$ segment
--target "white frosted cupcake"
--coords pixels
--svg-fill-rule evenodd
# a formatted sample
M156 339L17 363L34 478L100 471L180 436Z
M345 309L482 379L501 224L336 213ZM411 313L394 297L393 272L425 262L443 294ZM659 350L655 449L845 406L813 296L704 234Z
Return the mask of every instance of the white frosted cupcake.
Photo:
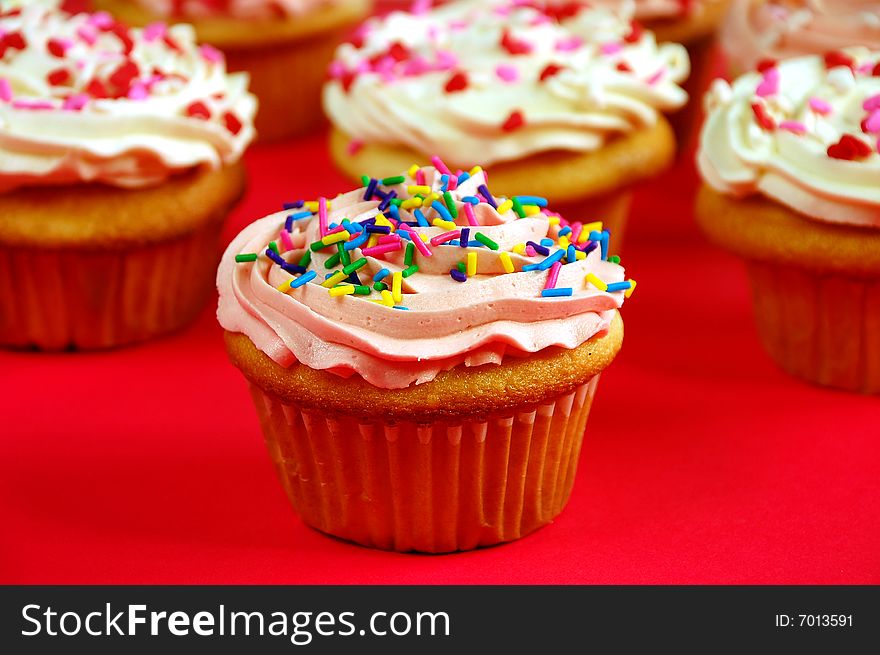
M805 55L821 54L851 46L862 46L880 49L880 2L874 0L734 0L722 29L721 42L733 74L738 75L757 67L762 60L776 60Z
M261 141L307 134L323 125L324 118L320 108L320 92L324 79L324 72L336 46L371 10L372 0L95 0L96 5L111 12L132 25L146 26L158 21L192 23L200 40L213 44L225 54L231 71L248 71L251 76L251 89L261 102L256 124Z
M459 2L413 13L398 12L366 22L355 43L341 46L331 67L331 78L324 90L324 106L333 124L331 145L335 163L354 180L366 169L390 175L436 153L455 169L468 170L479 160L492 167L491 189L503 195L522 189L551 200L560 212L577 221L599 216L620 235L633 185L662 171L674 159L675 141L664 114L683 107L688 97L680 86L690 70L685 48L674 44L658 45L652 34L633 26L630 11L596 8L585 2L557 4L495 0L491 2Z
M756 318L764 346L786 371L810 381L852 391L880 393L880 144L880 52L855 47L826 56L808 56L762 65L760 70L738 78L732 86L719 79L708 97L708 118L702 133L698 164L706 184L700 193L697 215L700 225L713 240L746 260L752 284Z
M130 29L103 13L70 15L51 0L3 2L0 21L4 55L0 61L0 345L60 349L106 348L143 340L182 327L199 313L210 292L222 221L245 187L241 157L254 135L255 98L247 92L247 75L227 75L222 56L213 48L197 45L190 26L155 26L149 30Z

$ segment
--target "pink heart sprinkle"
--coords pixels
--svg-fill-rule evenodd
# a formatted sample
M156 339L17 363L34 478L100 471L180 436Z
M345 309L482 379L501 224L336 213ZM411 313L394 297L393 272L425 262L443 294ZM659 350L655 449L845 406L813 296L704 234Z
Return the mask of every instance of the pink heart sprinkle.
M583 41L578 37L574 37L557 42L556 46L556 50L562 52L566 52L573 51L579 49L583 45Z
M880 132L880 109L875 109L870 115L865 122L865 127L868 133L875 134Z
M144 38L148 43L163 38L167 32L167 26L163 23L158 22L147 25L143 30L143 34Z
M600 48L601 53L606 56L615 54L621 51L624 47L619 43L605 43Z
M84 42L89 45L94 45L97 40L97 33L94 27L90 25L82 25L77 31L77 36Z
M339 60L335 60L328 66L328 72L331 78L335 79L339 79L343 76L345 72L345 68L343 63Z
M496 73L499 78L504 81L510 83L516 82L519 77L519 72L515 67L508 65L499 65L496 69Z
M11 86L9 82L6 78L0 78L0 100L6 102L10 102L13 96Z
M815 112L822 115L827 115L833 112L830 103L820 98L816 97L811 97L808 102L811 109Z
M112 26L114 21L111 15L106 12L102 11L92 14L88 19L88 23L99 28L104 28Z
M208 63L218 64L223 62L224 57L221 51L212 46L206 44L201 46L200 47L200 54Z
M872 112L880 108L880 94L877 94L868 98L864 101L862 106L865 111Z
M146 85L141 82L135 82L131 87L127 95L128 98L132 100L142 100L146 99L149 95Z
M660 81L663 76L665 69L660 69L649 77L646 80L649 85L654 85Z
M779 72L777 68L771 68L766 71L763 79L756 89L756 95L760 97L765 97L777 94L779 89Z
M62 109L70 111L79 111L86 105L90 98L85 94L77 94L66 98L63 104Z
M436 57L438 64L441 68L441 70L446 70L454 68L458 65L458 58L453 52L440 50L436 53Z
M787 120L780 122L778 127L783 130L791 132L798 135L802 135L807 133L807 128L805 124L798 121Z

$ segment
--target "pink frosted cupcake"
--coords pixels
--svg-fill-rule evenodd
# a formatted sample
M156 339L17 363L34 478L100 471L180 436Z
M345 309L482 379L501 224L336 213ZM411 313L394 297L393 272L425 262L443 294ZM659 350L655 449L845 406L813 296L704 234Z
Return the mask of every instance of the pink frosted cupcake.
M733 0L721 33L721 43L727 57L732 74L736 76L757 67L762 60L775 60L804 55L817 54L857 45L880 50L880 2L875 0Z
M227 351L249 382L269 451L290 500L308 526L368 546L402 551L449 552L519 539L555 519L571 494L588 414L600 375L622 347L623 326L617 310L636 286L609 252L608 233L599 225L566 225L540 197L528 196L499 197L488 193L484 171L453 173L437 158L434 166L415 166L396 176L367 178L362 187L329 200L291 203L290 209L261 219L244 229L226 250L218 274L220 323L226 331Z

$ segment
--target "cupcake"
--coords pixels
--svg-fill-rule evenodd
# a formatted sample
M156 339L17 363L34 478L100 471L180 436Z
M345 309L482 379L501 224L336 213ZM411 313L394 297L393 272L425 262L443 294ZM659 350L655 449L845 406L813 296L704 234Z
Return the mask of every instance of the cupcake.
M733 0L721 32L721 44L727 58L731 72L736 76L756 68L763 60L775 60L800 56L818 54L851 46L861 46L880 50L880 2L876 0L755 0Z
M243 169L238 159L253 136L254 99L247 91L246 75L227 75L221 54L208 46L198 47L189 26L132 31L104 14L69 14L51 0L9 2L0 2L0 292L0 345L57 350L107 348L142 340L181 328L199 312L210 294L219 249L218 232L229 209L243 191Z
M636 286L608 250L609 235L600 225L569 224L547 208L546 199L532 196L499 197L488 193L485 174L477 169L455 176L436 156L432 167L413 166L404 174L366 179L364 187L336 197L288 204L286 210L251 223L230 245L218 270L219 316L231 360L248 380L269 450L287 494L303 522L323 532L367 546L398 551L449 552L515 540L552 521L562 511L571 492L587 417L600 375L621 348L623 326L617 310Z
M880 128L880 52L857 48L786 60L738 78L732 86L717 80L707 99L709 116L702 132L698 162L705 184L698 199L697 220L712 240L745 259L752 284L756 318L762 341L771 355L791 374L821 384L852 391L880 393L880 185L880 156L877 151Z
M654 33L658 42L682 43L687 49L691 65L691 74L683 86L691 98L701 98L712 78L715 48L716 34L725 16L730 0L634 0L635 19L647 29ZM699 102L693 102L671 119L680 143L691 142L697 120ZM602 6L619 6L627 4L627 0L593 0L594 4Z
M490 2L458 2L412 13L394 12L381 19L371 19L358 33L358 42L341 46L331 67L331 79L324 89L324 107L332 122L331 151L337 166L355 180L366 170L389 176L436 152L454 169L469 170L478 160L492 166L491 190L507 196L521 191L548 198L558 212L577 220L601 217L619 242L634 184L664 170L674 158L675 140L663 112L679 109L688 99L679 85L690 70L685 49L677 44L658 45L651 34L633 26L627 12L592 7L588 2L555 3L494 0Z
M320 95L326 68L337 45L371 10L373 0L95 0L95 4L133 25L147 26L157 21L183 21L193 24L199 41L211 43L225 53L230 71L247 71L251 77L250 89L260 100L260 110L255 122L261 141L305 135L325 125L320 106Z

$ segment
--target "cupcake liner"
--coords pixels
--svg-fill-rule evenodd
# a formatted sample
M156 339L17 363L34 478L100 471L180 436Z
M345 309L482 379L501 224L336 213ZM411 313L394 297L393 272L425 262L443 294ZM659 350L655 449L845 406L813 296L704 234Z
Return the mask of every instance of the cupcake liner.
M218 257L218 227L213 221L210 226L183 238L142 247L114 250L44 249L0 246L0 345L16 347L34 347L44 350L83 349L105 349L140 341L182 328L196 317L212 292Z
M768 352L788 373L815 383L844 390L867 393L880 393L880 280L825 273L765 262L749 261L748 268L752 286L756 319L761 339Z
M225 50L229 71L247 71L250 75L250 89L258 98L260 103L255 122L259 141L269 141L294 136L302 136L323 128L326 122L321 106L321 90L326 77L326 69L333 56L337 46L347 34L350 27L319 34L314 37L263 47Z
M620 251L622 246L634 195L634 191L630 189L625 189L614 193L592 198L588 198L578 201L551 204L551 209L557 212L569 221L588 223L602 220L604 228L610 232L616 251Z
M303 522L321 531L363 545L387 550L437 553L473 549L518 539L552 521L564 508L572 489L587 418L599 379L598 375L569 394L504 415L453 423L416 424L408 422L390 423L343 416L331 417L284 401L252 383L251 390L269 451L289 498Z

